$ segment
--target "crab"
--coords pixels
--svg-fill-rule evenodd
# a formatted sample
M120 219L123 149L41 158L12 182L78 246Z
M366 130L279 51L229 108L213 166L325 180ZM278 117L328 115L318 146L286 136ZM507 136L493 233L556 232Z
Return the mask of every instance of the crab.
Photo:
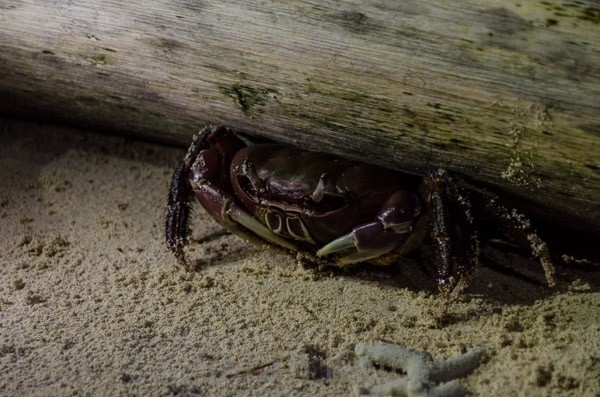
M195 270L186 257L184 249L189 241L191 208L194 196L210 216L227 229L245 240L309 254L341 266L362 262L380 265L389 265L418 246L429 234L437 287L445 300L460 293L468 284L478 266L479 240L476 224L479 218L493 219L499 230L516 244L527 248L542 264L548 286L555 285L554 268L548 248L522 213L503 206L496 195L466 182L460 177L440 168L429 171L420 177L389 170L378 166L274 143L247 144L234 129L222 126L208 126L195 136L185 157L174 171L169 190L166 220L166 243L181 265L191 273Z

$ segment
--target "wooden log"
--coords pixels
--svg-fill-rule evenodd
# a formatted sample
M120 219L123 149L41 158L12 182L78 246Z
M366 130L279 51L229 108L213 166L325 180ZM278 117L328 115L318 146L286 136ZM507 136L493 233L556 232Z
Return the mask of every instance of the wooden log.
M445 167L514 195L534 212L600 232L600 9L596 0L501 3L490 0L446 2L431 0L394 2L345 0L316 2L192 1L142 1L117 2L4 0L0 6L0 110L5 114L43 118L185 144L193 133L206 123L225 124L283 142L360 159L396 169L417 173L432 167Z

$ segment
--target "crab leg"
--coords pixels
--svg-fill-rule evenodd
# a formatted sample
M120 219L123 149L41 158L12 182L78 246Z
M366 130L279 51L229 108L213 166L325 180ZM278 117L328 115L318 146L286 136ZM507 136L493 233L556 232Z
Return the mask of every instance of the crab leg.
M433 260L437 273L436 280L438 288L443 298L450 300L459 295L468 285L470 277L479 264L479 239L473 225L472 205L469 192L465 189L444 169L430 170L424 177L421 188L423 196L431 208L430 224ZM472 231L461 238L453 225L460 225L459 230ZM449 206L460 209L460 211L449 211ZM457 216L452 216L455 212Z
M183 161L176 169L172 177L168 198L166 224L166 240L167 246L174 254L181 266L189 271L193 271L193 267L187 262L183 249L187 242L188 236L190 233L189 220L191 209L191 204L194 194L188 182L189 172L188 168Z

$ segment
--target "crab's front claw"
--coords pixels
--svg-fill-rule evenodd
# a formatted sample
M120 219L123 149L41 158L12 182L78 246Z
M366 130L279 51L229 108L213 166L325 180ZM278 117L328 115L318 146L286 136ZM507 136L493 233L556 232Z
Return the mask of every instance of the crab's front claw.
M407 233L400 233L385 229L381 223L377 222L371 222L355 228L350 232L342 236L319 249L316 254L320 257L348 249L355 251L336 260L339 265L346 265L364 261L379 257L391 251L402 244L408 237Z
M297 246L276 234L262 224L235 201L235 197L231 194L217 188L211 183L204 179L201 183L195 183L194 192L197 199L211 216L224 227L243 239L256 244L263 243L262 239L290 250L298 250Z
M190 234L189 220L191 212L192 202L194 195L200 200L210 214L223 223L225 205L231 197L231 192L227 189L228 183L228 173L221 172L239 149L245 146L232 130L219 126L214 127L210 126L205 128L195 136L185 157L177 167L171 179L168 198L166 222L166 240L167 246L174 254L180 265L191 272L196 268L187 261L184 250Z
M357 226L350 232L328 243L317 251L317 256L323 256L350 249L354 251L335 260L340 265L346 265L368 260L379 257L401 246L409 237L412 231L414 221L420 214L420 204L418 198L410 192L401 190L393 193L380 209L376 221Z
M204 138L206 148L198 152L192 168L190 181L196 198L209 215L226 228L238 236L254 243L269 242L291 250L298 250L298 247L274 233L261 223L236 202L235 196L229 187L228 173L214 171L226 168L222 164L229 164L233 156L242 144L236 136L228 130L218 130Z

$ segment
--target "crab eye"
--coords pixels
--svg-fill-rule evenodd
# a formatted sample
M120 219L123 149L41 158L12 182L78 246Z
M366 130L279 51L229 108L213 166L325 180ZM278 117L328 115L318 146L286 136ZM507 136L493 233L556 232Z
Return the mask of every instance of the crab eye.
M310 196L310 204L314 206L319 210L326 211L332 211L343 207L348 204L343 196L332 194L326 190L330 188L330 178L327 173L323 173L320 177L317 185Z
M326 188L329 182L329 177L327 173L323 173L320 177L319 181L315 189L311 195L311 198L315 203L319 203L323 200L325 193Z

